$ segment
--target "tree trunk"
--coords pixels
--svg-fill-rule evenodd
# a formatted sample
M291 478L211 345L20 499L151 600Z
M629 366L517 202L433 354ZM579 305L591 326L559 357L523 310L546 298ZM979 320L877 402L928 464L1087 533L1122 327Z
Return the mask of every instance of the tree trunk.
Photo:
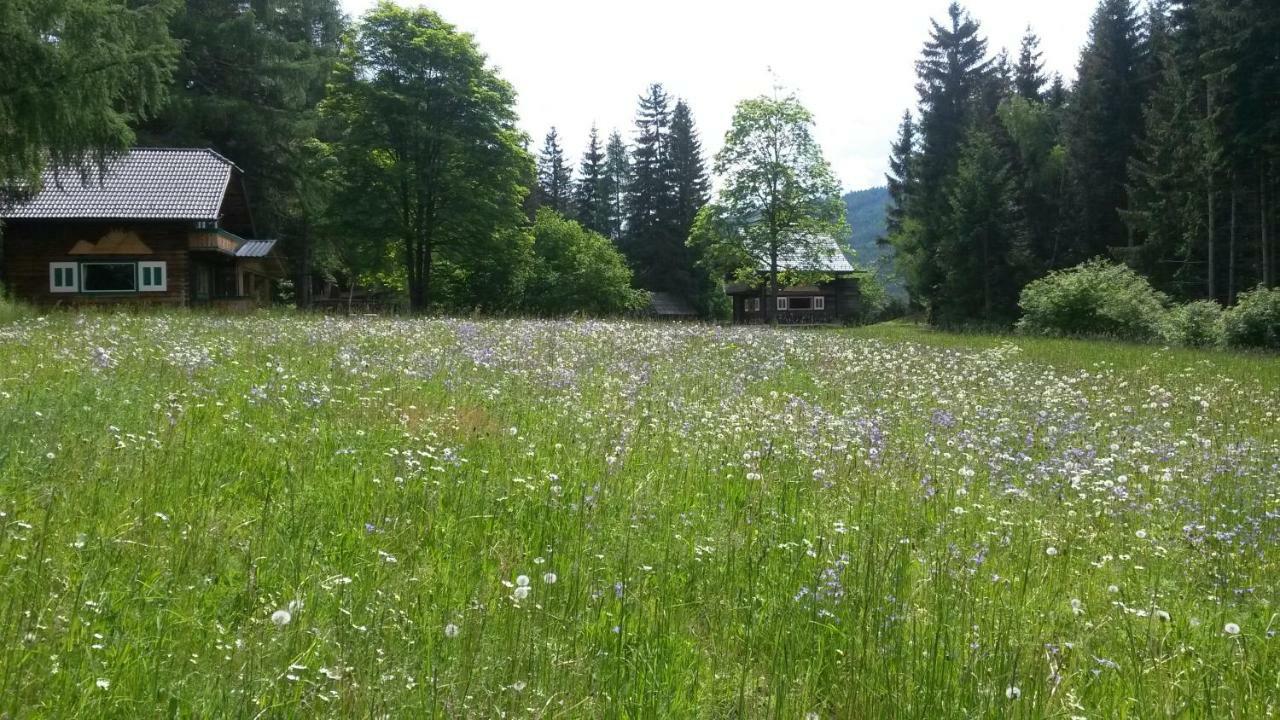
M1267 178L1267 166L1264 161L1260 166L1259 179L1260 234L1262 273L1262 284L1266 287L1272 287L1272 260L1269 244L1268 231Z
M1233 171L1230 198L1229 245L1228 252L1227 305L1234 305L1236 294L1236 245L1237 223L1237 203L1236 176Z
M1209 299L1217 300L1216 283L1215 232L1214 179L1212 156L1212 148L1206 144L1205 153L1210 156L1206 169L1206 183L1208 223L1207 228L1208 232L1206 245L1207 259L1207 292ZM1213 91L1211 87L1206 89L1206 111L1205 120L1206 124L1211 123L1213 114Z
M1207 212L1208 228L1206 244L1207 260L1207 294L1209 299L1217 300L1216 284L1215 239L1215 211L1214 194L1212 186L1212 173L1208 173Z
M768 322L772 327L778 325L777 308L779 293L777 257L775 253L771 260L769 286L769 297L767 302L766 315Z
M300 230L301 250L297 272L295 292L295 306L299 309L310 309L313 303L312 282L312 276L314 260L313 240L309 223L304 217Z

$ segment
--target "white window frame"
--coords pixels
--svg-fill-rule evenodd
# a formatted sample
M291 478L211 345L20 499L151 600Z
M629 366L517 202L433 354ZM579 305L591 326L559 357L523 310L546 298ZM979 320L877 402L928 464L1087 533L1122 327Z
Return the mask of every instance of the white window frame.
M138 269L138 278L137 287L139 292L166 292L168 276L166 261L146 261L137 263ZM145 282L149 280L153 280L158 271L160 282Z
M788 298L786 297L780 296L776 298L776 309L781 311L785 311L789 309Z
M75 262L50 262L49 267L49 292L54 293L77 293L79 288L79 264ZM64 279L69 272L71 281L69 285L57 282L58 278Z
M814 296L812 301L813 305L812 306L814 311L820 311L825 310L825 296Z

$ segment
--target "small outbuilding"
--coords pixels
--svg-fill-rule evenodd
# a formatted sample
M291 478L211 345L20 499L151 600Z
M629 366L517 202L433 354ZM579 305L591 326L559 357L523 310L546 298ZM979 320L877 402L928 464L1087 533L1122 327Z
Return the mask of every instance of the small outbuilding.
M85 174L66 168L48 168L37 193L0 210L4 225L0 283L17 298L37 304L92 305L117 304L204 305L250 307L270 304L273 282L284 275L284 264L273 240L255 239L254 225L239 167L210 149L138 148L109 159L102 171Z
M733 283L726 284L726 292L732 299L734 324L759 324L768 322L768 306L773 303L778 324L795 325L845 324L854 322L862 311L859 278L865 273L854 268L841 249L835 238L824 238L818 246L822 249L808 258L788 257L779 259L779 270L820 275L826 279L821 282L780 288L776 296L772 295L767 281L769 270L767 266L756 268L761 281L755 284Z

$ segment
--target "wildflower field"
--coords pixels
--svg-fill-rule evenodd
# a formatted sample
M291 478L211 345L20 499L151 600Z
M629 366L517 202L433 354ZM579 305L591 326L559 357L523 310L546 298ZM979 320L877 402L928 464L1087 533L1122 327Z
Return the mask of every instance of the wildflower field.
M624 323L121 315L49 314L0 324L0 713L9 718L54 717L1074 718L1270 718L1280 710L1280 359L1059 341L934 336L910 330L802 331Z

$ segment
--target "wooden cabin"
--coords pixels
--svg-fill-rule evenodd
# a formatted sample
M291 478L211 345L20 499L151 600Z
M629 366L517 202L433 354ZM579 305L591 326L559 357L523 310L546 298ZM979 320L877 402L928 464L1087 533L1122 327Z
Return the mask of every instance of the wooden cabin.
M273 240L254 239L254 225L238 166L210 149L138 148L110 159L101 173L55 168L47 169L38 193L3 210L3 258L0 275L5 290L21 300L44 305L86 305L131 304L246 308L270 304L272 283L284 275L284 265Z
M861 297L858 284L861 273L853 267L833 237L818 241L817 250L806 259L788 257L779 259L779 269L819 274L828 280L816 284L782 287L775 297L771 293L767 281L769 269L766 265L756 269L762 281L754 285L734 283L726 284L726 292L732 299L732 317L735 324L759 324L768 322L768 303L774 304L778 324L795 325L847 324L854 322L861 312Z

